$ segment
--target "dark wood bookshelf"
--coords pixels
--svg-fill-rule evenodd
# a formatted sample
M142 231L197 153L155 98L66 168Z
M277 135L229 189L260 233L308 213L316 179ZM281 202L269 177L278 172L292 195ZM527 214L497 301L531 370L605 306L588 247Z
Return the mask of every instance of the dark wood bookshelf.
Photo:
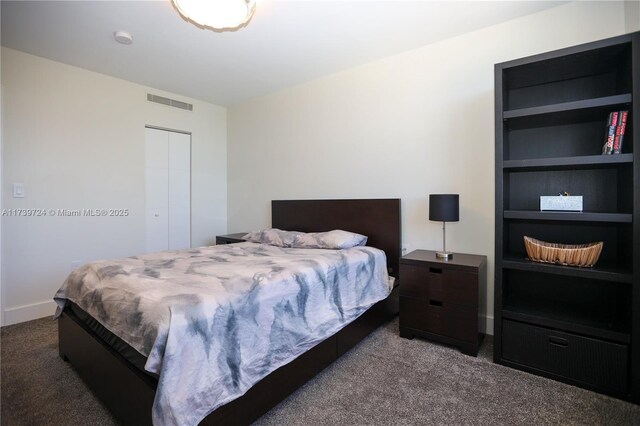
M503 63L495 65L495 94L496 166L494 358L495 362L640 403L640 166L633 155L640 147L640 108L634 106L634 100L640 99L640 36L640 32ZM597 263L591 269L528 261L523 236L556 243L575 244L603 241L603 248ZM629 110L622 154L601 155L609 112ZM583 196L583 212L539 211L539 196L557 194L564 191Z

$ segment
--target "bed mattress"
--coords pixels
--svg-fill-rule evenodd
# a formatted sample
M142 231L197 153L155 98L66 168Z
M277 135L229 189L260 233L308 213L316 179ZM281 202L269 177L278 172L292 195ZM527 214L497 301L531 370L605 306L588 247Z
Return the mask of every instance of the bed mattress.
M216 408L240 396L255 383L279 367L289 362L354 320L376 302L387 297L391 290L386 270L386 259L382 251L369 247L358 247L346 250L290 249L251 243L242 243L146 255L88 264L73 272L54 297L61 310L68 304L85 323L95 321L91 329L104 329L99 334L113 333L105 339L115 344L118 351L135 365L159 377L153 412L154 424L196 424Z

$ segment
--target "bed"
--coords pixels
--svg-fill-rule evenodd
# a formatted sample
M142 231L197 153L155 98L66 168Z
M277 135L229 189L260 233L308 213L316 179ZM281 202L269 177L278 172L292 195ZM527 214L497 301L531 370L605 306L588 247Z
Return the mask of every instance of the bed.
M136 360L135 351L127 347L127 342L99 328L99 322L74 305L68 304L59 318L59 348L61 357L69 361L80 375L119 420L126 424L150 424L153 402L157 391L160 395L164 381L159 382L158 376L145 371L140 365L145 362L144 358ZM387 298L376 303L343 328L337 328L336 332L303 352L251 386L243 395L215 409L199 424L248 424L255 420L347 351L377 327L398 313L398 291L396 286ZM293 200L272 202L272 227L307 232L318 232L336 229L346 229L369 236L368 245L382 250L386 253L388 274L397 277L400 248L400 203L398 199L377 200ZM235 248L226 248L230 256L247 250L240 245Z

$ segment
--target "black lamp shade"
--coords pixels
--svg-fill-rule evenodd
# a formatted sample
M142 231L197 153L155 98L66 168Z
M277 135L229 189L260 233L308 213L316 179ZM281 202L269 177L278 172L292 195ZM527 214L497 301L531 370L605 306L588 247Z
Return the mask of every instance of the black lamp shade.
M455 222L459 221L459 194L429 194L429 220L433 221L450 222Z

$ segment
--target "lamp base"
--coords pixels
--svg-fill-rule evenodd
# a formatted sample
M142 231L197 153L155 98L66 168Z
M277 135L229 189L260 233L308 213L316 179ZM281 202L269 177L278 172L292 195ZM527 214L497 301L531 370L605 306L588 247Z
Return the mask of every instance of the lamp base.
M451 259L453 257L453 253L449 252L445 252L440 251L436 252L436 257L440 259L447 260Z

